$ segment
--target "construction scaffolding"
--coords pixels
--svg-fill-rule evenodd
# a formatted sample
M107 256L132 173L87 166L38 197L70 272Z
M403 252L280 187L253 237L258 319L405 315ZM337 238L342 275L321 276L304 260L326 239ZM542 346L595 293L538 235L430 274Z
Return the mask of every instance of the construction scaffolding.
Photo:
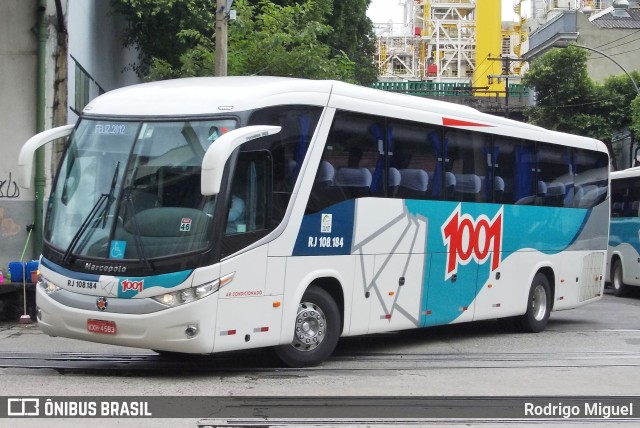
M404 4L403 23L390 22L376 25L378 39L377 62L380 72L380 80L388 82L399 81L427 81L464 87L475 95L504 93L504 84L500 79L489 77L504 75L503 64L490 60L505 57L518 58L520 41L526 38L520 33L527 27L515 22L505 31L501 31L501 0L484 0L480 2L469 0L406 0ZM518 74L519 63L512 61L513 69L507 74ZM514 0L519 7L521 0Z
M475 48L475 21L474 17L475 3L469 0L418 0L404 2L404 22L398 23L390 22L377 26L378 40L378 56L377 60L382 80L406 80L413 81L430 79L450 83L459 83L468 82L474 68Z

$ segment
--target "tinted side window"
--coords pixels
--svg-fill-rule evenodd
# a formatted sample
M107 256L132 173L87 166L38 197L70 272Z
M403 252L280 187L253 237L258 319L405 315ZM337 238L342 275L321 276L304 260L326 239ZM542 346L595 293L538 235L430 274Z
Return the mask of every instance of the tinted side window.
M574 160L575 178L574 176L575 185L574 206L581 208L590 208L602 202L606 199L607 191L607 172L608 164L607 157L604 153L580 151L575 150L574 153Z
M571 149L566 147L543 144L538 144L537 159L537 196L539 205L567 207L573 206L574 200L574 166L572 162Z
M616 179L611 181L611 217L640 217L640 180L636 177L630 177L628 178Z
M528 145L519 140L506 137L497 137L494 142L493 154L494 200L497 203L513 204L511 203L525 204L534 203L535 193L533 189L534 181L533 158L534 145Z
M385 169L385 142L387 137L384 132L384 121L376 117L347 112L337 112L332 125L315 179L306 212L316 212L325 207L350 199L371 196L383 196L386 178Z
M273 125L282 127L280 133L264 138L259 139L244 145L242 150L269 150L273 165L273 186L270 193L272 228L282 221L291 197L292 192L322 111L321 107L298 105L292 106L280 106L264 108L253 112L247 125Z
M447 130L445 134L445 150L444 154L445 168L445 174L444 181L447 200L470 201L479 202L492 201L491 168L488 168L490 164L491 142L490 136L485 134L458 130ZM486 179L490 185L486 185Z
M624 179L617 179L611 181L611 191L612 195L611 202L611 217L624 217L628 208L629 196L628 182Z
M388 125L391 130L390 154L388 177L388 186L389 196L407 199L438 199L442 193L442 162L437 161L441 157L442 148L441 129L437 127L409 122L389 121Z

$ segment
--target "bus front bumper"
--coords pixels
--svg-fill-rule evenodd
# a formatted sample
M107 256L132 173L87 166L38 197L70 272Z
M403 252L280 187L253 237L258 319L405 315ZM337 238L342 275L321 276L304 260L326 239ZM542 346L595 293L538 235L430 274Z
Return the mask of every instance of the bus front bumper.
M63 304L55 300L40 287L36 287L36 298L38 323L41 330L49 335L107 344L174 352L212 354L215 335L215 318L217 302L217 293L187 304L150 313L138 314L109 312L109 306L103 311L99 311L95 302L96 310L82 309ZM98 296L75 296L97 302Z

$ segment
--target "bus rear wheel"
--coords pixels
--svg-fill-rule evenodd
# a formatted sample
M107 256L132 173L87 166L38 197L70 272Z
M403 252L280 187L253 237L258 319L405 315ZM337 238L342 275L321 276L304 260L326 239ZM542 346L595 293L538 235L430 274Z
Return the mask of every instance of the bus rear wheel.
M519 329L524 332L536 333L542 331L546 327L550 315L551 305L551 295L549 282L547 276L539 272L534 276L528 298L526 313L516 319Z
M628 287L623 281L623 270L621 261L617 258L613 266L612 275L612 283L614 295L618 297L625 297L628 293Z
M295 331L292 343L285 345L281 345L275 348L276 356L286 365L290 367L306 367L318 365L331 355L337 343L340 332L340 313L337 305L331 296L324 290L315 286L310 286L305 292L299 304L295 320Z

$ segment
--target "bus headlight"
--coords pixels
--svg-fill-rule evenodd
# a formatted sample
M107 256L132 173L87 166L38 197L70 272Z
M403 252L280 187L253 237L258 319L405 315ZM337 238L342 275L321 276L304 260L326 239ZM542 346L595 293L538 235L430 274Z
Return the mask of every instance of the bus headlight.
M47 279L43 276L39 275L37 282L38 286L39 286L43 289L46 294L52 294L62 289L59 287L52 282Z
M168 307L175 307L201 299L214 293L227 284L233 279L235 272L234 272L219 279L185 289L153 297L153 299Z

